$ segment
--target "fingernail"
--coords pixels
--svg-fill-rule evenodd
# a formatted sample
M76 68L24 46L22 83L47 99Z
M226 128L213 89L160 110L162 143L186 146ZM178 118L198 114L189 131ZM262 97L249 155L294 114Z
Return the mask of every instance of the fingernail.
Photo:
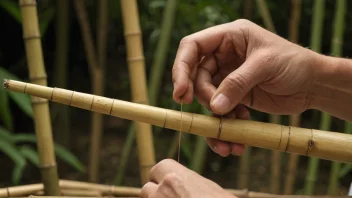
M216 146L214 146L213 149L214 152L217 153L218 153L218 150Z
M221 113L225 113L230 107L230 102L228 98L223 94L218 94L220 95L217 95L214 99L211 104L212 104L212 106L216 112Z

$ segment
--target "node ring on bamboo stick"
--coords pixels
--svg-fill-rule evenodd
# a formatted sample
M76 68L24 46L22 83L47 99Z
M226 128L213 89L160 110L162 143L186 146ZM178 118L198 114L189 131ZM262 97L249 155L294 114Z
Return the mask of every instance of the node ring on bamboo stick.
M308 156L309 152L313 147L314 146L313 133L313 129L310 130L311 134L311 138L309 139L307 145L308 143L306 154L304 155Z
M45 73L44 75L38 76L30 76L30 80L33 84L33 81L42 80L46 80L47 79L47 75Z
M49 169L56 166L56 163L52 163L50 164L42 164L39 166L40 167L38 168L42 170Z
M144 61L145 60L144 56L140 56L138 57L128 58L127 61L130 62Z
M222 130L222 118L224 117L220 116L219 119L219 127L217 137L217 139L220 139Z
M20 7L24 7L37 6L37 5L36 1L34 1L30 3L26 2L28 3L24 3L20 1Z
M141 31L137 31L133 32L125 32L124 35L125 37L130 36L137 36L141 35Z
M290 140L291 130L291 126L287 127L289 128L288 139L285 150L286 153L287 151L289 146Z
M40 39L41 39L41 36L39 35L27 35L22 37L24 38L22 39L27 40Z

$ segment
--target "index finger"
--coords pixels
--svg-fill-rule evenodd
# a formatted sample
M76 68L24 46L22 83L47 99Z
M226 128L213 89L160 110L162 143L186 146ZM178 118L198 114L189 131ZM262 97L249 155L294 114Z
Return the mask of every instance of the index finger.
M188 87L193 85L193 79L191 77L192 72L196 67L200 61L202 57L213 53L221 44L227 34L228 30L227 24L223 24L206 29L183 38L180 43L176 56L173 67L172 72L172 79L174 84L174 88L173 97L175 101L180 103L183 96L187 95L191 95L191 97L187 97L187 100L183 101L186 103L191 103L194 94L193 91L195 89ZM189 82L192 81L192 83Z

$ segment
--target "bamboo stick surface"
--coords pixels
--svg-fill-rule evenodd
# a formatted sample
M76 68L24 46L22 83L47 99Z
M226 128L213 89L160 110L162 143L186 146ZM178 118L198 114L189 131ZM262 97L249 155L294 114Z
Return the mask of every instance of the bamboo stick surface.
M309 129L245 120L220 118L197 114L182 112L182 131L188 133L222 140L232 142L268 149L316 157L324 159L352 163L352 135L340 133ZM7 89L47 99L56 102L88 110L113 116L146 123L179 131L181 119L181 113L178 111L171 110L109 98L83 93L57 88L53 88L12 80L5 80L4 85Z
M120 196L131 197L140 197L141 189L142 188L130 187L114 186L84 182L76 181L64 180L60 180L60 186L62 195L60 197L64 198L83 197L108 197L115 196L122 197ZM314 196L292 195L277 195L265 193L249 191L246 189L241 190L229 189L224 189L239 198L265 198L269 197L284 198L347 198L347 196ZM28 185L19 186L4 188L0 188L0 197L25 197L31 195L36 195L41 192L44 188L43 184L30 184ZM102 196L93 196L92 193L88 196L86 192L83 192L83 190L90 192L100 192ZM50 198L53 196L29 196L33 198L35 197ZM79 195L79 191L83 193Z

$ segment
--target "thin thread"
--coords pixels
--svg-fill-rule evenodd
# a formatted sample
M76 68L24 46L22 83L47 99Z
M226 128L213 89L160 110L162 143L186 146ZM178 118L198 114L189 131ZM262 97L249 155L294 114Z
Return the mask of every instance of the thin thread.
M182 122L183 107L183 100L182 98L181 103L180 109L181 113L180 125L179 136L178 151L178 162L180 162L180 152L181 146L182 130L182 126L183 120Z

